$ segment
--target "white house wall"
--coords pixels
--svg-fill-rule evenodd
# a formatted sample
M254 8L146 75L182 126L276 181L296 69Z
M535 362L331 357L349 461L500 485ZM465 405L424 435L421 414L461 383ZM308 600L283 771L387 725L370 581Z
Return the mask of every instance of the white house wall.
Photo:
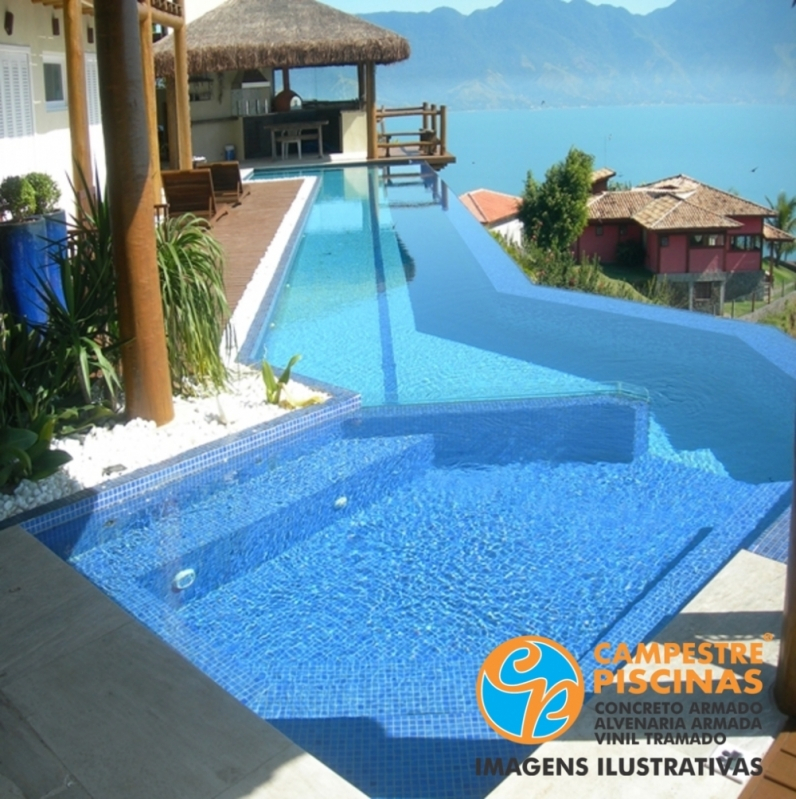
M27 49L30 57L30 73L34 126L34 135L0 138L0 180L11 175L21 175L32 171L47 172L58 182L62 192L63 206L70 210L71 150L68 109L52 111L46 109L43 64L45 55L65 54L65 35L62 11L25 0L5 0L0 6L0 23L6 10L14 15L13 31L10 36L0 26L0 48ZM105 177L105 160L101 125L91 125L90 132L92 160L96 165L102 185ZM87 42L87 28L94 25L93 16L83 15L82 22L84 51L94 53L95 47ZM53 18L58 20L59 36L53 35ZM64 65L63 78L66 92L66 77Z
M497 225L491 226L490 230L500 235L512 243L519 246L522 241L522 232L523 234L522 223L516 219Z

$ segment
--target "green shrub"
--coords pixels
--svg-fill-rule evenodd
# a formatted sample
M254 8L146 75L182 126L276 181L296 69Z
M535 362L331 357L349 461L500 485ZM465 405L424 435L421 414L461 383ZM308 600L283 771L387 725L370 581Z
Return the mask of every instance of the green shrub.
M49 476L73 458L64 451L50 449L54 433L55 416L42 415L31 422L30 428L0 427L0 491L8 493L12 491L21 480L26 479L37 481Z
M219 244L212 236L205 221L188 214L166 220L157 230L157 253L170 368L173 387L179 393L191 393L194 387L222 389L226 385L227 373L221 354L221 344L229 309L226 299L223 280L223 253Z
M9 214L13 222L20 222L36 214L36 193L34 187L26 177L16 176L9 176L4 179L0 185L0 210Z
M11 427L26 427L41 415L53 412L64 381L65 365L52 357L39 330L29 328L23 321L15 319L6 309L0 315L0 428Z
M33 188L35 195L35 214L46 214L51 213L56 210L61 196L61 191L54 179L45 173L35 172L30 172L24 178Z
M48 321L40 327L43 344L52 360L65 366L62 382L55 389L62 400L76 406L108 401L112 407L116 406L120 380L117 370L120 358L121 343L118 324L115 277L112 253L110 211L107 201L98 190L95 197L87 191L82 214L73 219L69 247L53 248L52 257L59 269L64 300L63 304L50 285L44 284L40 291L46 303Z
M585 258L578 264L570 251L550 248L542 248L532 241L525 241L522 247L509 244L502 242L506 251L512 258L536 284L591 293L642 302L648 302L647 298L625 281L608 278L602 271L597 258Z
M543 183L537 183L530 171L527 175L525 187L518 214L526 237L547 250L563 251L575 242L588 223L587 203L591 192L591 179L594 160L592 156L572 147L563 162L556 163L548 169Z

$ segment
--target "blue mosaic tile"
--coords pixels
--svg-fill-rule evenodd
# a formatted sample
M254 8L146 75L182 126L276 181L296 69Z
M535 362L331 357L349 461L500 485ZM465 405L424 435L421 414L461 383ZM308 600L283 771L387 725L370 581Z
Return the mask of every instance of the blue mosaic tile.
M497 643L525 632L549 636L575 652L588 676L594 667L591 651L598 640L646 641L742 546L781 555L790 483L733 479L710 448L679 452L650 412L647 392L628 387L609 394L595 381L573 381L560 372L563 395L359 409L359 396L332 387L333 401L190 453L185 458L114 481L108 487L22 518L25 526L234 696L373 798L482 799L499 780L474 775L476 757L524 757L531 751L498 738L480 717L473 686L482 659ZM793 343L762 327L535 286L492 254L497 246L455 201L444 210L484 268L487 281L509 298L524 297L605 312L600 322L624 316L711 334L714 345L735 337L794 378ZM376 263L376 289L384 288L378 329L382 353L390 351L390 279L386 251L381 276ZM369 207L373 249L387 245L388 209ZM263 329L286 271L287 255L259 314ZM193 570L196 582L180 590L172 583L178 570ZM397 401L390 371L382 360L385 399ZM527 304L505 302L500 312L527 314ZM598 342L602 328L593 321L582 334ZM615 333L625 343L630 329L617 322ZM288 250L297 248L301 232L297 227ZM391 263L400 278L406 264Z
M790 527L792 508L789 508L747 548L753 553L776 560L782 563L788 563L790 540Z
M742 545L781 513L790 487L784 484L747 485L698 464L661 459L635 439L647 430L646 402L600 396L371 409L319 425L207 466L195 485L161 484L125 514L118 503L85 519L70 552L74 565L234 696L371 796L483 797L496 783L473 774L475 757L525 755L530 751L497 738L479 716L473 685L480 663L494 644L527 631L558 639L579 656L588 675L593 644L610 636L644 641ZM583 434L576 415L587 419L595 439L616 440L607 461L573 447ZM195 569L196 586L175 594L170 581L179 568ZM513 428L502 449L494 449L488 433ZM40 535L54 550L65 545L50 527ZM546 565L559 562L566 552L568 580ZM528 443L538 453L551 459L527 458Z

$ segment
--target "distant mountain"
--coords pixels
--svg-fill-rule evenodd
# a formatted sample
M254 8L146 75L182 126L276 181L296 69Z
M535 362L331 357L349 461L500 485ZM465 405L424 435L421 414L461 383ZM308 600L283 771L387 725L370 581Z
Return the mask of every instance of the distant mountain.
M796 98L796 11L789 0L677 0L670 6L642 16L608 5L595 6L585 0L503 0L498 6L463 15L447 7L424 13L388 12L363 15L364 19L399 33L409 40L413 53L408 61L378 69L378 102L413 105L423 100L459 109L530 107L557 105L720 102L793 102Z

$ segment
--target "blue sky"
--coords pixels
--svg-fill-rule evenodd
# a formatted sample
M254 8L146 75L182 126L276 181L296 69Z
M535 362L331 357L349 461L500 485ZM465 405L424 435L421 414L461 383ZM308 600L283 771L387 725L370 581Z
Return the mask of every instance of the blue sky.
M454 8L465 14L477 9L497 5L500 0L322 0L327 4L353 14L392 10L405 11L429 11L443 5ZM633 13L643 14L671 4L674 0L602 0L608 4L625 7ZM189 0L186 4L187 17L189 21L220 4L221 0ZM588 0L596 5L601 3L596 0Z

